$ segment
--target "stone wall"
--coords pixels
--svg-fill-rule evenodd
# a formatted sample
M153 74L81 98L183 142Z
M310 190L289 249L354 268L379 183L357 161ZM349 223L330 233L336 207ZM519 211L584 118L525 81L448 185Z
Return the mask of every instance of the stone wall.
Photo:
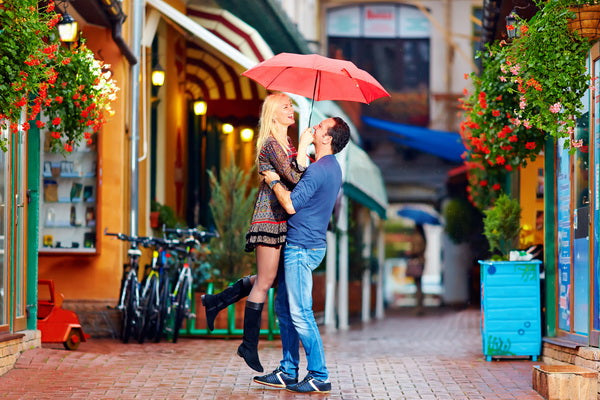
M97 338L119 338L121 319L121 312L115 308L114 300L81 300L75 301L65 300L62 305L62 308L75 312L78 317L84 333Z
M26 350L37 348L41 347L41 332L38 330L28 330L13 334L0 335L0 376L4 374L13 368L20 354Z

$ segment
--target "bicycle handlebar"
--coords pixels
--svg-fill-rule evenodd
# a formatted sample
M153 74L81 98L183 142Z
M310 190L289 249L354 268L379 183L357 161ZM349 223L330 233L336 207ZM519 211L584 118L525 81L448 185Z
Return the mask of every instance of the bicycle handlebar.
M123 233L116 233L108 232L107 228L105 228L104 233L105 235L110 236L114 236L118 238L119 240L131 242L133 246L141 245L145 247L147 246L151 238L146 237L142 237L130 236Z
M163 232L168 233L174 233L181 236L192 236L197 239L202 243L207 241L211 238L215 237L219 237L218 232L203 231L196 228L167 228L163 226Z

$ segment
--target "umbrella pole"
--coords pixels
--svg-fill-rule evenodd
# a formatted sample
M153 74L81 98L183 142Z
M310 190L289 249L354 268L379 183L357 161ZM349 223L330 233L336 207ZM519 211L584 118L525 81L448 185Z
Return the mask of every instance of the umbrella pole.
M316 90L318 81L320 77L320 71L317 71L317 75L316 76L314 85L310 111L309 116L308 127L312 126L310 125L312 114Z

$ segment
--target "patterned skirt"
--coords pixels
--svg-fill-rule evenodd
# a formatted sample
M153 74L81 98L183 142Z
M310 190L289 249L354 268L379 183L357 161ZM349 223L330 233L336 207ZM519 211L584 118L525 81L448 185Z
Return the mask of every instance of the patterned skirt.
M250 227L246 235L246 243L245 250L252 253L257 245L261 245L273 247L277 247L285 243L287 232L287 221L288 215L279 203L271 190L265 185L261 185L257 197Z

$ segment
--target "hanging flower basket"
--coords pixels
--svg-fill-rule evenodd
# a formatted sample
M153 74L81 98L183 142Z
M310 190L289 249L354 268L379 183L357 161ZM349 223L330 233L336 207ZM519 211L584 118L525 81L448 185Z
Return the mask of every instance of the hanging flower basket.
M580 36L587 38L592 41L594 41L600 38L600 5L583 5L576 7L570 7L569 10L575 13L575 18L568 20L568 27L571 32L577 31Z

